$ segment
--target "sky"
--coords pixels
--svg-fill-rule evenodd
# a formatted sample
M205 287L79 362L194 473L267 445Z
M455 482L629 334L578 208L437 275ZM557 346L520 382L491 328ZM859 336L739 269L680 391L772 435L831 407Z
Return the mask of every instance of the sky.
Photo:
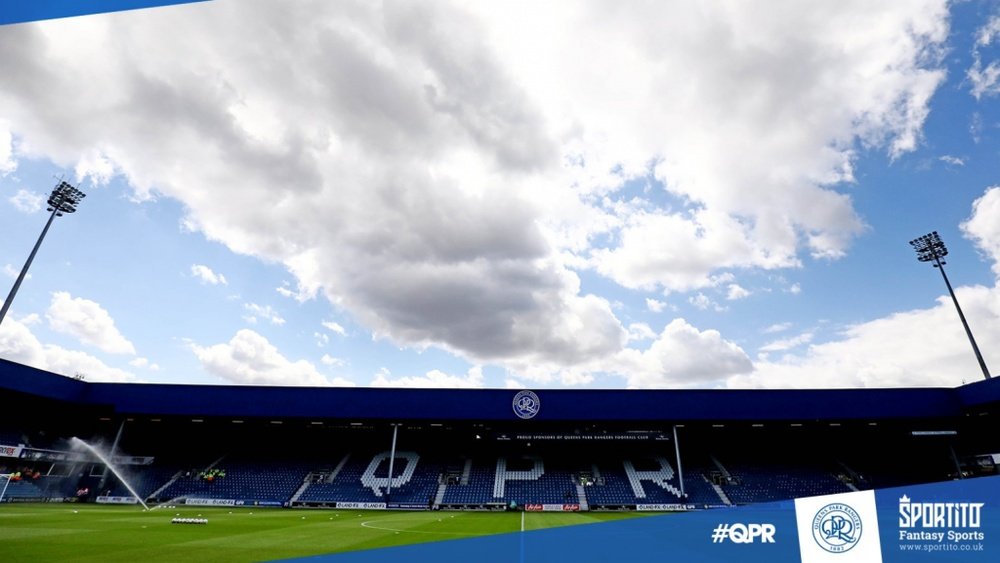
M936 230L949 248L946 270L992 374L1000 367L1000 1L772 1L766 11L748 2L561 2L220 0L211 2L0 26L0 280L8 291L47 219L45 199L62 178L87 193L77 212L56 218L0 330L0 357L88 381L336 386L543 388L786 388L955 386L984 379L939 272L917 259L907 241Z

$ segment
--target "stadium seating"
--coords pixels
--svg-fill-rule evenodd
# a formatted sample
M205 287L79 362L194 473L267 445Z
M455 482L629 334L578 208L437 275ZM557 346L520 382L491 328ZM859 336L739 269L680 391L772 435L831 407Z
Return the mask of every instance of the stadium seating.
M929 442L905 436L872 448L860 440L832 438L848 447L827 451L828 436L791 430L763 432L748 428L741 431L687 430L678 448L668 439L582 443L556 440L531 445L516 440L467 438L466 442L407 435L407 448L396 451L391 492L387 491L389 468L389 439L384 432L343 430L298 436L270 426L230 441L227 437L234 427L197 428L199 433L175 433L177 426L127 429L119 451L135 452L154 459L152 465L126 465L120 469L143 500L165 501L181 497L282 505L329 506L340 502L486 510L525 505L605 510L684 506L694 508L784 500L792 498L947 479L956 474L956 461L947 442ZM6 500L74 498L80 488L90 488L89 501L101 495L126 498L132 494L112 474L102 480L103 467L90 461L81 463L77 454L59 455L66 442L56 429L36 433L55 450L32 450L32 457L0 458L0 465L16 468L27 466L42 473L38 478L11 484ZM0 440L21 443L27 434L9 423L0 433ZM108 424L104 433L87 434L93 442L110 443L120 427ZM677 463L677 449L683 458L683 477ZM209 480L202 472L222 471ZM347 439L330 440L330 434ZM221 447L231 450L223 457Z
M636 455L616 459L579 457L505 456L470 458L446 463L434 455L423 456L413 451L397 451L392 491L387 495L388 451L363 450L325 461L254 460L251 456L223 458L214 467L225 469L224 476L206 480L201 469L183 470L175 463L125 467L130 484L143 500L168 483L156 496L159 501L185 497L285 504L291 501L303 505L328 505L339 502L366 503L395 503L413 506L481 507L514 504L580 505L610 509L642 505L691 505L696 507L763 502L846 491L851 489L829 469L803 460L766 456L768 461L734 455L718 466L694 454L684 468L683 489L675 461L662 455ZM13 496L45 498L70 497L81 481L69 476L42 477L35 486L19 485ZM111 474L98 494L127 497L132 494ZM101 478L94 476L85 484L95 488Z
M448 505L460 505L469 506L484 505L492 503L504 502L504 499L497 499L493 496L496 473L496 460L470 459L468 464L462 469L468 473L463 475L458 483L447 485L441 503Z
M5 445L14 446L25 443L25 441L22 433L12 429L0 428L0 444Z
M497 469L495 475L494 497L492 502L513 502L519 505L530 504L579 504L579 500L571 472L552 463L547 466L542 458L534 457L518 460L512 460L501 456L497 461ZM516 461L522 462L519 467Z
M273 460L267 461L234 460L223 462L220 466L225 468L225 477L209 479L202 477L199 472L192 471L178 479L159 494L162 499L184 498L229 499L240 501L281 503L289 500L309 472L309 464L284 460L278 461Z
M146 499L160 487L168 482L181 468L172 466L130 466L123 469L130 484L140 498ZM128 496L132 494L124 484L113 475L109 475L110 486L106 484L105 490L101 493L110 496Z
M602 462L595 465L595 479L585 487L587 498L591 506L613 507L646 504L716 506L725 504L703 476L704 470L699 466L687 464L684 468L684 495L681 494L680 477L673 466L674 462L660 456L646 458L637 456L629 459Z
M303 503L366 502L371 503L390 502L408 504L429 505L435 496L442 467L438 463L422 458L417 453L408 451L397 451L393 467L392 487L389 487L389 451L374 453L367 452L350 455L338 473L329 475L329 479L311 483L298 497L297 501Z
M745 504L783 500L800 497L847 492L851 490L830 472L816 466L805 465L793 466L748 464L730 465L726 465L733 479L731 482L724 482L720 485L729 498L736 504Z
M22 481L11 481L8 486L4 496L8 500L13 498L26 499L30 498L40 500L48 498L46 491L34 482L21 480Z

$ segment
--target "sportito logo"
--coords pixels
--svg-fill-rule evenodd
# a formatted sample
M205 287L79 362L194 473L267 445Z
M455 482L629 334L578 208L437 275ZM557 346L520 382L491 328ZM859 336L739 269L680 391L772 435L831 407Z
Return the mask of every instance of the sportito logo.
M528 390L522 390L515 395L512 404L515 415L522 419L530 419L536 416L540 409L540 400L537 394Z
M862 522L860 517L854 509L844 503L834 503L825 506L818 511L813 520L812 531L814 539L821 548L832 553L840 553L848 551L857 545L862 533Z

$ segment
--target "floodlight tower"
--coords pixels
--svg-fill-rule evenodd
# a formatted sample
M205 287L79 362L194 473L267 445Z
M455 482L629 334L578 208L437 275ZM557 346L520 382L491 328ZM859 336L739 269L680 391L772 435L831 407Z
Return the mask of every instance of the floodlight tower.
M938 268L942 275L978 361L985 378L990 380L991 376L974 338L951 285L943 267L946 263L943 259L948 253L947 248L936 231L909 241L917 254L918 260L922 262L934 262L933 267Z
M0 324L2 322L51 224L57 216L62 216L66 213L72 213L76 211L76 207L86 195L82 192L65 181L60 181L52 191L47 202L48 206L47 211L52 212L27 260L13 286L0 311Z

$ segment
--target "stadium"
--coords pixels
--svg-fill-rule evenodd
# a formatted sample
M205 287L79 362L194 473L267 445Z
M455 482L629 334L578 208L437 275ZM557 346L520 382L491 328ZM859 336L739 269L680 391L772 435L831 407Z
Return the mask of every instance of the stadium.
M1000 125L1000 3L938 0L751 4L662 2L325 2L318 0L116 0L112 2L14 2L0 12L0 275L11 288L0 310L0 561L446 561L487 563L573 561L994 561L1000 532L1000 383L988 367L1000 361L1000 185L996 170Z
M991 423L1000 413L1000 383L995 378L955 388L800 390L500 390L325 388L88 383L5 361L0 364L0 400L5 405L0 422L0 463L11 478L4 486L3 503L71 503L79 507L124 504L134 514L138 503L166 506L178 516L268 507L306 519L319 514L397 514L388 544L516 531L511 519L491 519L473 532L444 533L399 527L400 518L423 526L426 514L513 513L522 515L536 513L587 513L601 519L766 503L801 497L995 475L999 444ZM120 481L95 455L70 443L74 437L100 447L126 478ZM23 544L7 541L9 553L31 554ZM555 519L538 527L594 520ZM319 544L317 553L336 550Z

